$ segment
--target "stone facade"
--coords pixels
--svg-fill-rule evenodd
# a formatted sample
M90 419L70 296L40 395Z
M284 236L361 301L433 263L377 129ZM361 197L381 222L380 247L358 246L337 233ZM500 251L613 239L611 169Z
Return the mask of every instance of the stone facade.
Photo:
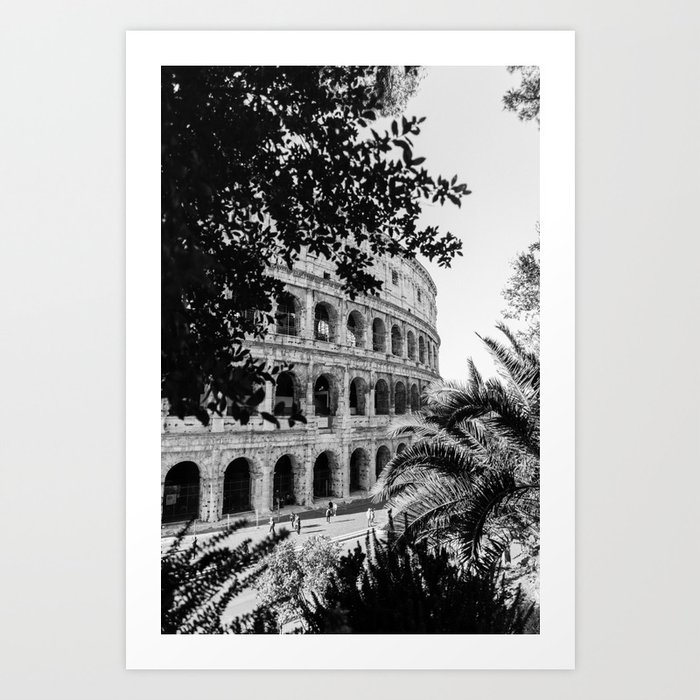
M371 489L381 468L407 441L388 438L389 428L396 415L417 411L424 386L439 378L438 351L440 341L436 331L436 288L425 268L416 261L388 259L375 263L374 273L385 281L381 296L362 296L352 301L345 297L329 263L305 254L293 271L280 268L275 272L285 283L288 294L278 302L275 325L264 339L248 341L254 355L293 364L293 370L267 387L262 410L270 413L297 402L308 421L289 428L286 418L280 418L281 429L255 415L245 427L228 417L214 417L206 428L193 417L183 420L162 414L162 484L163 521L176 521L195 516L204 521L218 521L229 513L255 510L264 517L280 503L305 506L364 495Z

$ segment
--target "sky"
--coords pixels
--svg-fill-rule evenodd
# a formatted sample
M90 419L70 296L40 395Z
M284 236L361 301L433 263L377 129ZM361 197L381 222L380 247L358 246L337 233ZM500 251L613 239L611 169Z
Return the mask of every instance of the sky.
M536 123L519 121L515 113L503 111L501 98L507 89L519 83L517 75L508 73L505 67L429 67L417 92L410 98L405 111L406 115L425 116L421 134L414 139L414 157L426 156L425 166L432 175L458 176L458 181L467 183L472 193L463 199L461 209L451 204L426 206L421 221L451 232L463 241L463 257L455 259L450 269L443 269L421 258L437 285L438 332L441 338L440 373L444 379L467 379L466 359L471 356L484 376L493 374L493 363L476 334L498 336L495 324L501 319L505 304L501 292L512 272L510 264L517 254L536 240L536 223L539 217L539 131Z

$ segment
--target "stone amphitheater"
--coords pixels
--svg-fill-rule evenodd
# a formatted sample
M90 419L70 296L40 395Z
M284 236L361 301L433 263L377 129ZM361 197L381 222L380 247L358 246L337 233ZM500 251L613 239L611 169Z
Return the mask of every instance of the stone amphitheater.
M385 282L380 296L361 296L352 301L345 297L330 262L305 253L292 271L283 267L275 271L287 288L274 307L275 323L264 339L248 341L254 356L267 357L272 363L293 362L293 369L278 376L276 383L268 385L262 411L290 414L293 402L297 402L308 421L290 427L283 418L279 429L255 415L244 427L228 416L214 417L206 428L193 417L182 420L162 412L161 456L162 523L174 523L194 518L212 523L230 514L257 511L260 517L268 517L271 511L291 505L312 507L330 499L344 501L367 495L387 461L407 443L389 437L390 425L396 416L418 410L423 389L439 377L438 349L441 342L436 331L436 288L426 269L418 261L390 258L376 260L373 273Z

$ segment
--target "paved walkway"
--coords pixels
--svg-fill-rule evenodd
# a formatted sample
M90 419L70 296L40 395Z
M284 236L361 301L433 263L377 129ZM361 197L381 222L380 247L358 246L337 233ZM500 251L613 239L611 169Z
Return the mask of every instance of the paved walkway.
M330 523L326 522L325 509L307 510L296 508L282 509L280 517L275 517L277 533L282 529L291 530L290 514L295 511L301 519L301 533L292 532L289 538L300 543L315 535L325 535L338 542L349 542L348 548L353 549L357 540L364 541L367 530L366 510L371 504L375 511L375 527L380 528L384 526L387 520L386 512L382 507L371 503L369 498L355 500L349 503L339 503L337 514L331 517ZM248 538L255 544L265 538L269 532L268 520L256 526L252 525L238 530L222 542L224 546L236 546ZM190 543L193 537L205 538L224 529L227 522L213 523L207 531L197 531L196 535L187 535L184 539L185 545ZM162 536L161 552L166 551L174 539L173 534Z

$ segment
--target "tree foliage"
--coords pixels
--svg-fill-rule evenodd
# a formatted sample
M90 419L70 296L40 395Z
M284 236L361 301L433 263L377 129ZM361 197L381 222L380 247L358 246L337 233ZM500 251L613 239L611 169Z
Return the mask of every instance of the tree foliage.
M506 327L498 326L509 342L504 344L489 338L482 339L495 361L500 376L485 380L470 360L467 383L445 382L429 388L425 395L425 406L419 413L408 417L394 430L394 437L413 435L413 443L390 460L375 485L374 494L388 501L398 516L406 517L399 538L428 544L435 549L446 548L461 565L474 572L486 572L495 565L514 539L524 546L539 539L539 462L540 388L538 357L524 349Z
M240 520L202 543L201 538L194 538L191 544L185 544L186 526L178 535L168 550L161 558L161 633L168 634L276 633L277 629L275 619L270 610L263 606L226 624L222 620L227 607L234 598L255 585L263 570L263 560L289 533L285 529L274 537L268 537L253 547L249 538L232 548L225 545L225 539L247 524L245 520Z
M396 541L391 528L386 542L382 542L374 535L365 542L366 554L358 544L355 550L341 558L336 575L327 587L322 598L316 596L303 613L311 633L402 634L514 634L537 630L538 624L531 604L526 604L518 591L510 600L500 586L498 570L493 569L479 576L466 573L454 564L445 550L430 550L426 543L413 543L403 540Z
M288 540L279 544L266 561L266 567L258 585L258 596L263 606L267 607L272 613L280 630L285 625L300 619L305 603L314 593L320 596L335 574L335 569L339 556L339 546L327 537L315 536L306 540L298 548L294 540Z
M527 250L519 253L512 264L513 272L502 293L507 305L503 312L505 318L518 321L522 328L517 333L518 340L531 350L539 354L540 332L540 242L538 240L529 246Z
M507 91L503 97L504 109L515 112L521 121L530 121L534 119L539 127L540 119L540 66L509 66L507 70L511 73L519 73L521 80L520 85Z
M433 226L420 227L418 221L424 202L457 204L471 191L456 178L430 174L423 165L426 159L413 152L423 118L400 116L383 128L382 112L395 110L386 71L379 67L172 67L162 68L162 205L161 268L162 280L161 339L162 394L176 415L196 414L206 424L210 413L227 411L244 424L264 395L263 385L284 367L269 367L263 358L254 358L244 340L263 337L272 319L273 302L284 286L275 276L275 267L292 268L303 250L332 262L346 295L376 294L382 286L371 270L374 257L385 254L410 258L419 253L445 267L461 250L461 241Z

